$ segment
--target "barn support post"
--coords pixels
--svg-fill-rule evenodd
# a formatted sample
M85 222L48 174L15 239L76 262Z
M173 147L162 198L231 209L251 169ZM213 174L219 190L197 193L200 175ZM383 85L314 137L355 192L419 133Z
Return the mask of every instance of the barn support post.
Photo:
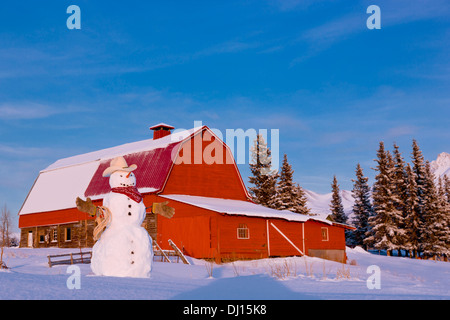
M302 226L302 240L303 250L304 254L306 252L305 247L305 227L304 229L305 224L303 221Z
M270 251L270 244L269 227L269 221L270 220L266 219L266 230L267 244L268 256L269 258L271 254Z

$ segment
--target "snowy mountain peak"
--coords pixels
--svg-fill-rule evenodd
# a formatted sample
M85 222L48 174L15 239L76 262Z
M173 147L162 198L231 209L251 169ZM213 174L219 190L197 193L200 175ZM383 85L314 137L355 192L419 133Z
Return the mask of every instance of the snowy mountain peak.
M446 152L442 152L442 153L438 155L437 159L431 162L430 165L433 173L435 174L436 178L441 177L445 175L450 178L450 154Z

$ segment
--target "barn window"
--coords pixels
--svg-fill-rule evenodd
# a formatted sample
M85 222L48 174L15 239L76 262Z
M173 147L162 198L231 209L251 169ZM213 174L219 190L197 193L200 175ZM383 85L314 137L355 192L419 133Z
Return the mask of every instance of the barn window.
M71 238L71 227L70 229L69 227L65 229L65 241L69 241L73 240Z
M237 238L240 239L249 239L249 230L246 224L239 224L239 227L237 229Z
M328 238L328 228L326 227L322 227L321 229L322 241L326 241L330 240Z
M57 242L58 238L58 236L57 238L58 234L57 229L53 229L52 233L50 234L52 235L51 238L51 242Z
M40 231L39 234L39 243L44 243L45 241L45 236L44 231Z

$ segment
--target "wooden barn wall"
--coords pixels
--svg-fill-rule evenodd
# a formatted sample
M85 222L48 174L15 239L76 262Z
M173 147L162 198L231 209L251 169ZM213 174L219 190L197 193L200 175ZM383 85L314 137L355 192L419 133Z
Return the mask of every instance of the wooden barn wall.
M242 216L221 216L219 215L217 219L217 224L218 252L222 260L253 259L266 258L268 255L266 237L266 228L265 219ZM238 227L245 225L248 229L248 239L238 239Z
M76 223L71 223L46 226L30 227L22 228L21 230L20 247L28 247L28 236L30 232L33 234L32 248L38 248L57 247L62 248L81 248L92 247L95 243L93 239L93 231L95 227L95 220L82 220ZM67 239L67 229L70 229L70 239Z
M209 132L205 131L203 139L200 134L196 136L187 143L184 144L180 151L179 160L181 163L176 162L173 167L162 194L181 194L211 197L240 200L248 201L246 192L230 151L222 142L215 141ZM213 163L209 163L208 159L221 159L221 164L218 160ZM208 155L206 158L201 155Z
M144 225L149 233L163 249L172 249L168 242L169 238L187 255L197 258L215 259L221 261L240 259L255 259L268 257L270 248L270 256L275 257L301 255L276 229L277 228L299 249L307 255L326 258L338 261L345 262L345 228L334 226L311 220L304 223L288 221L280 219L270 219L255 217L225 215L191 205L150 194L144 196L144 204L150 208L152 203L169 201L169 205L175 208L176 212L173 218L169 219L159 215L147 214ZM27 219L20 219L21 227L21 236L20 247L28 247L28 232L33 232L33 247L58 247L67 248L92 247L94 243L92 236L95 222L92 218L84 219L85 215L74 208L58 211L20 216ZM248 239L238 239L238 229L244 225L248 229ZM71 238L69 242L65 238L65 228L71 228ZM322 233L324 227L327 231L327 239L323 240ZM53 239L54 229L57 234L57 241ZM70 219L80 219L71 223ZM304 228L305 235L301 234ZM267 235L269 230L269 242Z
M184 253L190 256L198 258L210 258L214 256L217 245L217 240L215 236L214 229L210 226L214 223L215 213L205 209L200 208L169 199L169 206L175 208L175 214L173 218L169 219L159 215L157 221L157 233L156 240L159 246L163 249L172 249L168 242L170 238ZM161 202L168 201L167 199L153 195L149 195L144 198L144 203L148 205L154 202Z
M296 247L304 253L303 248L302 225L304 223L283 220L279 219L268 219L269 231L269 235L270 255L275 257L290 256L301 256L301 253L295 248ZM281 231L295 246L295 247L289 242L286 238L281 235L279 231Z
M306 253L308 256L308 249L338 249L345 250L345 229L341 227L334 226L312 220L308 220L305 224ZM323 240L321 228L328 228L328 240Z

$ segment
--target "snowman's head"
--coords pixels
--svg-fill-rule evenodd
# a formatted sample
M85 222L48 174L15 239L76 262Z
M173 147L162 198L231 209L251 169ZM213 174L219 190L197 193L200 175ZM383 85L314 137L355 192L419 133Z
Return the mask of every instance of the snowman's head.
M109 180L109 185L110 183L111 188L121 187L136 186L136 178L133 172L128 172L119 170L112 173Z

